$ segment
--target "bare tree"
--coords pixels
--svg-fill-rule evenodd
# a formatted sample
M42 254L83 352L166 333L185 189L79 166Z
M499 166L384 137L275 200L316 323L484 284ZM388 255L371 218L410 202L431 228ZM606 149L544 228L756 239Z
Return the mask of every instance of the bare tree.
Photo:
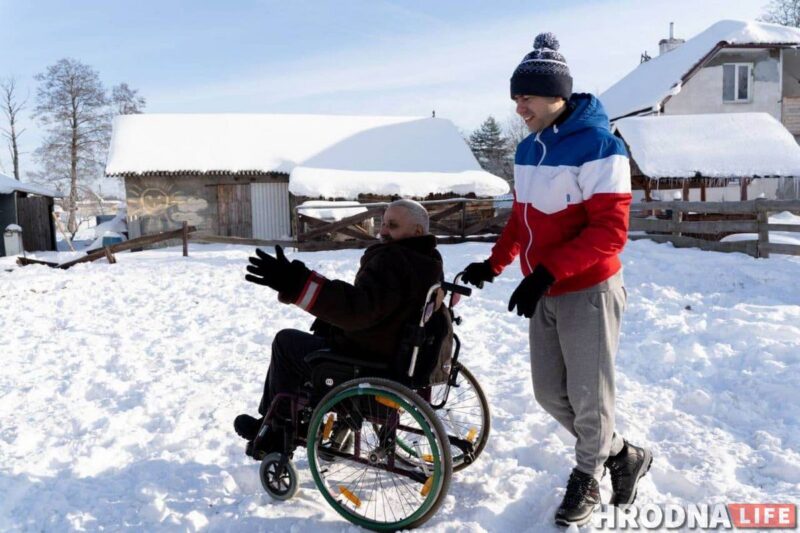
M34 115L47 130L47 135L41 147L36 150L36 156L43 166L46 175L55 180L69 180L69 196L66 202L69 213L67 229L74 234L78 228L76 216L79 189L78 182L93 178L101 173L110 135L111 112L107 95L97 72L87 65L73 59L62 59L34 78L40 83L37 92L37 102Z
M21 102L18 101L16 86L16 81L13 77L0 81L0 106L8 124L8 128L0 128L0 132L7 138L9 151L11 156L14 178L20 181L19 158L19 152L18 139L26 129L18 129L18 115L24 108L27 101L27 97Z
M800 0L771 0L765 9L764 13L759 20L766 22L779 24L787 26L800 27Z
M512 150L514 150L519 143L530 134L530 131L522 118L517 113L512 112L505 122L503 127L506 138L507 139Z
M138 96L138 90L132 89L124 82L112 88L111 101L116 114L120 115L137 114L141 114L146 105L146 101L144 97Z

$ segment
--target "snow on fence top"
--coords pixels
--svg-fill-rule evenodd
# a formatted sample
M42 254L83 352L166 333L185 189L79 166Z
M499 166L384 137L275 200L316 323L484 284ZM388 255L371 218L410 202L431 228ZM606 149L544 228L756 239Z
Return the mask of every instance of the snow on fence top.
M599 96L611 120L636 112L659 109L665 98L680 91L681 83L684 76L720 43L727 45L793 45L800 44L800 29L766 23L723 20L714 24L704 31L672 50L643 63Z
M115 119L106 170L107 175L133 175L146 173L273 172L287 173L290 177L289 191L297 195L334 197L355 199L359 193L396 194L407 196L425 196L432 193L476 194L480 196L492 196L509 192L505 180L483 171L453 123L440 118L269 114L142 114L121 116Z
M62 197L59 193L42 186L30 183L25 183L0 173L0 194L8 194L17 191L57 198Z
M767 113L729 113L724 114L670 115L625 118L617 121L615 126L630 148L632 158L638 165L644 175L653 178L671 178L694 177L698 172L705 177L800 176L800 148L793 137L780 122Z
M362 206L362 204L356 201L325 201L313 200L306 201L299 206L298 213L322 220L331 221L338 221L348 217L360 214L367 211L367 208Z

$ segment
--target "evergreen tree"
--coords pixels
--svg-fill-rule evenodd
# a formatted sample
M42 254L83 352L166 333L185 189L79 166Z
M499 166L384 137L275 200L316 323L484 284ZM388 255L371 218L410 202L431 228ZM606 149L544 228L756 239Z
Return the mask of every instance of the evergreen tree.
M509 156L513 151L504 135L502 129L494 118L490 116L471 134L468 142L473 153L483 169L491 173L509 180L513 177L513 162L509 163Z

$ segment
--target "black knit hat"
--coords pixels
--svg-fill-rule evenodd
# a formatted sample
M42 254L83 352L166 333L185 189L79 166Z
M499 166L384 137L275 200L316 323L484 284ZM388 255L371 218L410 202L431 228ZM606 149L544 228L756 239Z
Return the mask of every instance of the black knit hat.
M564 56L558 52L559 42L554 34L548 32L539 34L534 41L534 50L527 55L515 70L510 81L511 98L518 95L559 96L567 101L572 93L572 78Z

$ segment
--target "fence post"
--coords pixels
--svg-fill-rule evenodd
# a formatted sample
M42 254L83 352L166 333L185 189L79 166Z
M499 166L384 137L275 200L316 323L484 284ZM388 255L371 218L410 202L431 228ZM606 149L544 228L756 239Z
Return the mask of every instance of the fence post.
M672 219L673 227L672 236L680 236L681 232L679 231L679 227L683 217L683 212L675 206L672 210Z
M182 230L183 252L183 256L188 258L188 225L187 221L183 221L182 226Z
M758 233L758 240L756 257L763 258L769 258L769 253L768 249L769 241L769 230L768 226L769 222L769 212L761 205L764 199L757 199L755 203Z
M465 234L466 226L466 201L462 199L461 204L461 217L460 221L461 229L461 237L465 239L466 232Z

